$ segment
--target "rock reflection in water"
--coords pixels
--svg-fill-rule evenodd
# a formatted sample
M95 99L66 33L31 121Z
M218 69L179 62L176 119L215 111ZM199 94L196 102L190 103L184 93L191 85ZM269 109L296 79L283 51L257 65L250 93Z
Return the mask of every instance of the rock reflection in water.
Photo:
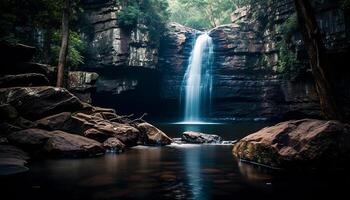
M263 181L267 181L271 179L272 179L272 175L270 175L271 170L267 169L267 168L254 165L242 162L238 162L238 165L239 171L247 180L252 182Z

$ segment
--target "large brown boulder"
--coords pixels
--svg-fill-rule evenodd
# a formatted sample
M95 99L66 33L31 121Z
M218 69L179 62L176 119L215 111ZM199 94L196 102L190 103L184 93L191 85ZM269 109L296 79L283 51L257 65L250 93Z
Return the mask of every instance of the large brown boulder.
M43 86L47 86L49 85L49 81L46 76L42 74L32 73L26 73L28 74L9 75L1 77L0 78L0 88L15 87L28 87Z
M290 121L280 123L274 126L265 128L244 138L234 145L233 154L237 157L246 161L276 167L286 168L298 166L299 167L325 167L331 165L342 165L350 160L350 126L336 121L326 121L310 119L302 119L304 120Z
M138 140L140 134L138 130L130 125L112 122L99 117L85 114L81 113L76 113L72 118L72 130L80 130L79 132L85 131L84 132L85 137L97 138L101 138L101 140L105 140L109 138L109 137L113 137L117 138L127 146L132 146L137 145ZM98 131L92 131L91 129L94 129Z
M40 129L26 129L28 130L19 131L11 134L7 137L10 143L20 147L32 153L41 154L48 154L49 156L60 157L77 157L94 156L99 155L105 153L101 143L78 135L71 134L61 131L47 131Z
M89 114L79 113L72 114L68 112L64 112L59 114L42 119L37 121L39 127L52 130L61 130L85 136L98 141L103 142L109 138L113 137L117 138L127 146L132 146L137 145L139 138L140 132L135 128L129 125L109 121L101 117L100 113L94 113L90 115Z
M112 152L116 152L119 153L124 151L125 150L125 146L119 139L115 138L111 138L107 139L103 144L103 147L108 151Z
M147 145L167 145L171 144L172 140L172 139L168 137L165 133L160 130L152 125L148 123L142 123L137 125L138 131L139 129L141 133L144 137L144 139L143 143Z
M9 104L15 108L22 116L30 120L38 119L58 113L68 111L76 111L82 109L84 106L79 99L70 93L65 89L61 88L49 87L17 87L15 88L6 88L0 89L0 104Z

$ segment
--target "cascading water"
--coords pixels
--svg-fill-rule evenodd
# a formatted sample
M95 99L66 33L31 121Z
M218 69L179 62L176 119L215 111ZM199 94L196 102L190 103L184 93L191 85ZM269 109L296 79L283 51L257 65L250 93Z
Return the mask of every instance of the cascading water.
M186 72L184 78L183 87L182 87L185 91L185 97L184 101L185 105L185 110L184 123L199 123L203 122L205 112L207 112L210 107L211 100L212 82L212 77L211 73L213 54L213 44L212 39L206 32L197 38L193 49L191 53L190 61Z

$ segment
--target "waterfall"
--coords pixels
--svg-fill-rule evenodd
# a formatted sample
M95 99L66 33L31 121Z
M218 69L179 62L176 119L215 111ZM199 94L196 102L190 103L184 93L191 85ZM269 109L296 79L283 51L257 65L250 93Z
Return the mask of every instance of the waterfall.
M212 80L212 76L211 71L213 55L213 45L212 38L206 33L205 33L197 37L195 44L190 56L189 64L184 77L183 86L185 90L185 97L184 101L185 105L184 112L185 113L184 120L187 123L195 123L202 122L205 116L204 115L210 107L211 102Z

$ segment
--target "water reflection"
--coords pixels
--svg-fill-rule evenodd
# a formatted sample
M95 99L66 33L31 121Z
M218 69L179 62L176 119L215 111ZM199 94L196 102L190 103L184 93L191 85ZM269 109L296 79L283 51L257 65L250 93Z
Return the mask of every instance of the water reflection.
M201 150L199 146L187 150L186 152L185 150L185 157L184 161L185 163L188 181L189 186L191 187L191 191L193 195L193 199L205 199L205 197L202 192L203 188L203 182L200 171L201 169Z
M2 197L11 196L10 200L21 199L34 199L38 200L50 198L52 200L64 200L131 199L203 199L205 200L234 198L238 200L257 199L300 199L299 195L314 197L314 193L325 195L330 194L338 196L331 199L341 199L340 196L345 194L347 190L343 189L350 184L350 176L344 173L326 175L322 173L309 176L301 175L277 174L266 169L243 163L237 163L232 156L232 146L218 145L184 145L175 144L161 148L145 147L135 147L122 154L110 154L102 157L89 159L34 161L29 165L30 170L28 174L4 180L0 178L0 187L2 191ZM239 126L230 130L238 130ZM235 135L231 137L239 137Z
M262 167L238 161L238 167L239 171L248 181L252 182L263 181L267 181L271 179L272 177L273 176L269 173L273 172L271 170L264 167Z

